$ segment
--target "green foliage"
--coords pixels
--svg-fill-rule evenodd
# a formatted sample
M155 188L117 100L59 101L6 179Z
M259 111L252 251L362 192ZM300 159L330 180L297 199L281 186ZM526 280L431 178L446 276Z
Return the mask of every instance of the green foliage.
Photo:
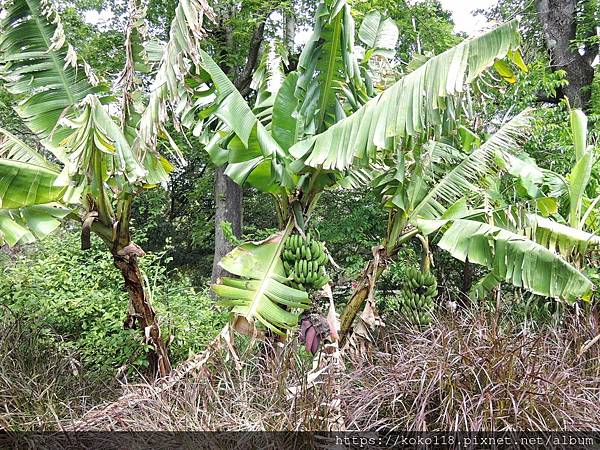
M593 289L593 284L583 273L545 245L539 244L535 240L503 228L472 220L457 219L453 220L418 220L418 226L426 235L450 225L443 233L438 245L459 260L472 262L489 268L497 281L506 281L516 286L525 288L536 294L566 300L572 303L582 297L589 300ZM559 231L560 236L570 244L576 239L569 234ZM552 245L556 246L556 239L551 239ZM573 229L566 227L568 232Z
M349 116L343 118L323 132L293 145L289 151L292 156L303 159L305 165L330 170L341 170L353 167L363 167L373 162L379 156L391 156L412 145L425 142L432 137L440 138L443 134L447 135L458 125L453 111L459 110L462 100L460 93L463 89L488 71L498 60L509 59L517 64L520 41L516 21L512 21L473 39L464 41L443 53L432 58L402 78L377 96L371 99Z
M130 371L141 369L148 363L137 330L123 330L124 312L129 301L119 271L115 270L110 256L99 241L87 252L79 251L79 235L73 232L64 232L38 243L36 248L26 248L23 254L3 268L0 284L0 304L10 309L12 313L51 340L61 335L61 345L77 354L85 368L110 374L125 364ZM149 254L141 260L153 303L161 320L162 332L166 340L170 334L174 337L169 349L174 362L183 360L193 353L200 351L206 343L212 339L224 321L224 317L212 308L211 302L205 294L196 292L185 277L179 277L174 273L167 273L164 260L158 254Z
M444 10L438 0L431 0L415 2L400 0L353 0L352 4L353 14L358 22L371 11L376 10L394 20L399 30L400 38L396 46L397 54L401 61L408 62L416 52L438 54L457 44L462 39L453 33L453 23L450 12Z
M118 28L119 24L108 24L104 26L85 23L79 4L61 9L61 17L65 30L66 35L77 51L79 57L86 61L96 72L101 77L115 76L122 68L125 62L125 55L122 48L125 37L123 30Z
M343 191L325 191L312 217L314 225L318 230L322 239L327 243L327 248L336 263L340 266L344 278L353 279L372 256L372 247L376 245L385 231L386 214L379 206L379 202L372 191L362 190L351 190Z

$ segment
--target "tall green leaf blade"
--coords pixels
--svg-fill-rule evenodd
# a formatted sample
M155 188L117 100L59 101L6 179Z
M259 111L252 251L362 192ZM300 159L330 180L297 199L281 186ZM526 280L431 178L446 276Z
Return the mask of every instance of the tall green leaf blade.
M508 51L518 48L520 40L515 20L474 39L467 40L431 59L396 83L378 96L370 100L355 113L333 125L328 130L306 140L298 142L289 151L296 158L305 158L306 165L328 169L344 170L354 164L367 165L375 158L378 149L394 150L404 139L413 136L427 136L441 131L442 124L450 121L443 121L443 114L448 113L449 107L456 109L452 98L461 93L465 83L469 83L497 60L505 57Z
M298 136L312 134L329 126L338 120L339 100L337 93L343 91L344 86L350 82L357 91L365 91L365 86L359 72L358 63L354 55L354 40L355 28L349 5L343 0L322 0L317 8L314 30L300 56L298 64L298 78L295 95L298 100L298 106L295 116L298 121Z
M217 101L218 106L214 113L220 119L235 133L242 142L244 146L248 146L248 141L254 128L257 128L257 133L263 154L266 157L276 154L283 157L284 153L277 143L266 130L254 114L252 110L245 100L226 75L206 52L200 50L202 68L208 73L217 90Z
M298 79L298 73L292 72L285 79L275 98L271 127L271 132L274 138L280 145L283 149L288 150L298 139L298 122L293 114L296 109L298 101L294 94Z
M576 163L570 174L569 179L569 222L571 226L578 227L581 217L581 213L582 203L586 188L590 180L592 168L594 161L591 149L584 152L581 158Z
M200 49L201 65L216 89L216 96L214 104L211 108L212 113L226 125L225 129L233 132L242 146L227 155L227 160L231 165L242 164L227 169L229 175L238 185L247 181L254 181L253 185L262 191L271 192L286 187L295 187L295 182L287 164L290 158L256 116L246 101L228 78L210 56ZM213 159L218 158L221 162L224 158L221 144L221 137L211 141L210 151ZM249 150L245 156L243 147ZM258 149L263 156L258 157ZM224 140L230 138L225 134ZM257 168L257 173L251 172Z
M570 112L570 121L572 136L576 159L578 162L583 156L587 147L587 116L580 109L575 109Z

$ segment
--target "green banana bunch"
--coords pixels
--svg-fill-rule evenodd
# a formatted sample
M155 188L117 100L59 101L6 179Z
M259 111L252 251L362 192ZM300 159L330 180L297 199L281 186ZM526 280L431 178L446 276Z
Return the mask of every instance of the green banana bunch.
M292 287L303 290L312 289L320 289L331 280L326 272L325 265L328 259L325 250L324 244L317 239L313 239L310 233L307 233L306 239L297 234L290 235L285 241L282 256L283 263L286 275L290 280L288 284Z
M418 326L426 326L430 324L434 307L434 300L437 296L437 281L434 275L429 272L425 273L411 267L406 273L406 277L396 298L401 314L411 323Z

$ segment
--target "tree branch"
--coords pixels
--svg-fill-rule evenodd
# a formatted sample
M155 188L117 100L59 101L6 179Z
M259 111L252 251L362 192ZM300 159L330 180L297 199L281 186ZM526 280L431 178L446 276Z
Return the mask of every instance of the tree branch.
M260 46L264 38L265 24L264 20L258 24L253 33L250 44L249 54L245 66L233 82L234 85L240 92L244 96L248 95L253 73L257 65Z

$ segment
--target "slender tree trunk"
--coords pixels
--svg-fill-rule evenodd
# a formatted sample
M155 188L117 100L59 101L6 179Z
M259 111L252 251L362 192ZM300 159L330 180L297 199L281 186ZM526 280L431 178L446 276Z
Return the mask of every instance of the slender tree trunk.
M568 99L572 107L585 109L588 105L591 93L590 86L593 80L594 72L591 63L595 56L593 48L586 48L586 55L581 55L577 48L573 48L577 28L576 17L577 0L536 0L535 4L539 19L542 26L543 34L551 58L551 62L554 70L564 70L569 84L562 88L562 92Z
M221 225L223 221L231 222L233 234L237 237L241 237L242 232L243 210L242 199L242 188L225 175L225 166L215 168L215 181L214 185L215 199L215 247L211 280L214 284L218 278L224 275L225 272L218 264L222 257L232 250L233 246L226 238L223 232Z
M222 257L234 248L225 237L221 225L224 220L231 223L233 233L237 238L241 237L243 220L243 195L242 188L225 175L225 166L215 168L215 181L214 185L215 199L215 246L211 282L216 283L217 279L226 273L218 264ZM256 27L251 38L249 53L245 66L239 70L229 67L221 68L230 76L234 76L233 83L243 96L249 95L252 76L257 64L260 46L264 37L265 25L264 18ZM234 38L232 30L227 27L223 27L226 48L234 49ZM234 9L228 12L230 16L235 15Z
M296 33L296 20L294 12L289 12L284 15L284 22L285 27L284 32L285 45L290 55L294 53L294 48Z
M144 334L145 342L152 346L153 350L148 352L149 368L148 372L153 375L158 374L161 378L169 375L171 371L171 366L168 355L166 346L162 337L160 328L156 318L155 312L151 305L144 286L143 279L137 260L137 255L121 251L113 255L115 264L121 271L124 278L125 286L130 296L130 310L125 324L126 328L139 328Z

